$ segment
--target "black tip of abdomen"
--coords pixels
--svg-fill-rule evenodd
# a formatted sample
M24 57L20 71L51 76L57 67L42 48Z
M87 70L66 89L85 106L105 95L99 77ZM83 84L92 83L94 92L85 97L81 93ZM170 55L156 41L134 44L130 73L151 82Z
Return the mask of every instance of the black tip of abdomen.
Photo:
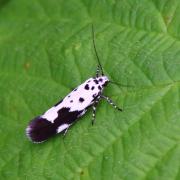
M37 117L31 121L26 129L26 134L31 141L35 143L40 143L46 140L52 136L56 134L56 127L55 129L54 124L47 120L41 117Z

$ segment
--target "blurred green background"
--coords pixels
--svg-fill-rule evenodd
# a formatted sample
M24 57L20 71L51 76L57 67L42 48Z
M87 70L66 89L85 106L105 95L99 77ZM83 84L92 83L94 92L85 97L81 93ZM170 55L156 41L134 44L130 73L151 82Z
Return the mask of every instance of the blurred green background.
M50 180L69 179L96 180L139 180L143 179L154 180L180 180L180 69L180 1L176 0L66 0L5 0L0 2L0 180L19 180L23 179ZM91 29L92 22L95 28L96 46L105 72L111 80L133 87L123 87L115 85L108 86L104 93L112 98L124 111L120 113L113 109L105 102L101 102L98 107L95 125L91 127L91 120L92 112L90 111L75 124L68 132L65 138L59 135L42 144L32 144L25 135L25 129L29 121L36 116L41 114L61 99L75 87L88 78L94 75L97 63L92 44Z

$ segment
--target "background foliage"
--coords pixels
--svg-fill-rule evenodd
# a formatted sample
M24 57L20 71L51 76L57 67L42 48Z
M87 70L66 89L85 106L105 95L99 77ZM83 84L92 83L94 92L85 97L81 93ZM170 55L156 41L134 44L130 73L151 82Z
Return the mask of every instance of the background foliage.
M72 0L65 1L61 0L33 0L29 1L21 0L5 0L0 2L0 120L0 179L34 179L38 180L45 179L97 179L110 180L125 179L129 180L144 179L162 180L180 179L180 110L180 82L180 4L178 0ZM59 135L43 144L33 144L25 137L25 129L29 121L34 117L42 113L54 104L80 83L95 73L96 65L96 60L92 46L91 29L92 22L95 28L97 47L104 70L111 80L124 84L130 85L134 87L123 87L112 85L105 90L105 94L108 95L125 110L121 113L116 111L105 102L101 102L98 108L95 125L91 127L91 112L87 113L83 118L70 129L65 138Z

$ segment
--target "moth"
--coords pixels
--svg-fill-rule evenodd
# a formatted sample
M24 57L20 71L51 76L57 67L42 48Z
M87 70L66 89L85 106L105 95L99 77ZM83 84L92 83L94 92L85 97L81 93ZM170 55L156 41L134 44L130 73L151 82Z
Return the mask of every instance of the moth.
M34 118L29 124L26 129L26 135L31 141L35 143L39 143L43 142L49 138L59 133L63 133L66 134L70 126L77 121L80 117L84 115L91 106L93 111L92 118L92 125L95 123L96 108L100 100L104 99L116 109L122 112L122 109L115 105L115 103L107 96L103 95L103 91L106 86L111 82L112 83L106 75L104 75L103 70L96 48L95 44L94 31L93 24L92 26L92 37L94 50L96 55L98 64L95 77L90 78L77 87L65 97L52 107L43 114Z

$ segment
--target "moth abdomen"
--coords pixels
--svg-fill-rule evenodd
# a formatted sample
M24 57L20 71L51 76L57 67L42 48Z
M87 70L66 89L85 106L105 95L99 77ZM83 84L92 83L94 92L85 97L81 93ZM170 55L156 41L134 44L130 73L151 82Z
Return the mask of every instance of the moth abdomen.
M36 143L38 143L42 142L46 140L57 133L56 130L55 124L52 123L44 118L43 118L40 116L37 117L31 121L26 129L26 133L30 140Z

